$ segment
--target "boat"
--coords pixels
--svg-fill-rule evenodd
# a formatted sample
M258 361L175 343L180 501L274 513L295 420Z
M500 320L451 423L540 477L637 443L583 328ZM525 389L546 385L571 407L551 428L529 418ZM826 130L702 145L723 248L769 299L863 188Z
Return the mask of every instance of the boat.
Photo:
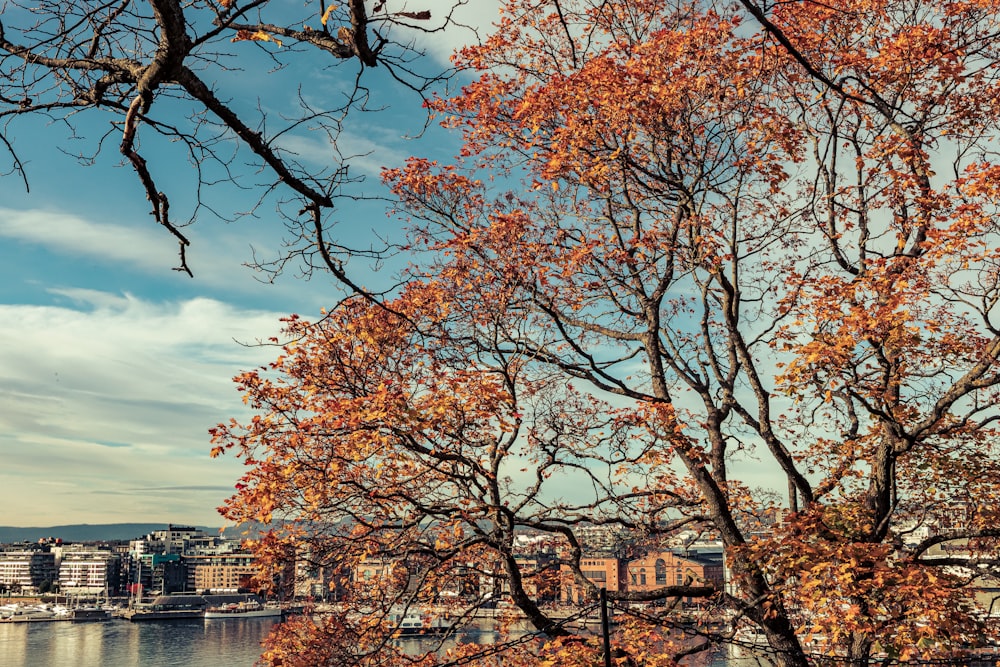
M204 615L205 620L214 619L280 617L283 613L279 605L263 604L256 600L247 600L243 602L232 603L206 608Z
M86 622L107 621L112 618L112 609L99 606L83 606L72 608L69 613L69 620L76 622Z
M208 618L212 619L223 618L280 617L283 611L276 605L265 605L263 600L252 594L207 594L201 595L186 593L168 595L161 595L148 602L134 603L132 607L121 614L123 618L135 622L195 619Z
M2 620L10 622L22 622L45 621L59 620L55 612L43 605L17 605L12 608L8 608L3 611Z
M140 608L133 608L122 613L122 618L132 622L183 620L201 618L204 613L204 609L162 609Z
M62 617L70 617L72 610L71 608L61 604L56 604L50 607L50 609L54 614L55 616Z
M412 608L405 609L395 609L390 612L388 619L390 625L394 627L394 634L398 636L414 636L436 634L445 634L451 632L454 626L448 615Z
M166 595L158 596L149 602L143 602L135 601L131 607L122 613L122 618L133 622L179 620L201 618L207 605L204 597L196 595Z

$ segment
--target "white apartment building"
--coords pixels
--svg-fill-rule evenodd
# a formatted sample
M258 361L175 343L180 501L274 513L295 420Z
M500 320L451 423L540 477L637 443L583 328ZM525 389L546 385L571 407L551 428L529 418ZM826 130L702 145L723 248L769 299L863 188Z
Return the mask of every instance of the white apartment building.
M117 589L120 566L120 558L108 550L80 550L78 551L63 551L59 566L59 583L61 592L66 594L103 595Z
M16 590L23 593L31 594L39 592L39 587L46 582L52 582L56 580L56 568L55 555L49 551L38 549L21 549L0 552L0 585L9 590Z

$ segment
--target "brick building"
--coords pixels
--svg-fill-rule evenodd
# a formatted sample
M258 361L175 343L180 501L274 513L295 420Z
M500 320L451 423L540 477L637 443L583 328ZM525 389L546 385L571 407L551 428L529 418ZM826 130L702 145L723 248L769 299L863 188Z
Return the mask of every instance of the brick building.
M724 581L722 560L700 556L692 556L680 555L670 551L658 551L630 561L627 566L627 579L625 587L627 591L642 592L650 591L667 586L682 585L686 583L698 584L713 583L721 589Z
M592 555L585 555L580 561L580 569L584 576L598 588L604 588L610 592L616 592L622 589L623 561L615 557ZM564 565L560 567L561 581L560 601L578 604L588 602L587 590L576 581L571 570L568 566Z

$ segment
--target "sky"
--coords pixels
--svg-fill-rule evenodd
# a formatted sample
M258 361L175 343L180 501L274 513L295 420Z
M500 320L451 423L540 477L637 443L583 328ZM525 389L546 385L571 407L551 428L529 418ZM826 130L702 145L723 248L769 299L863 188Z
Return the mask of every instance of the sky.
M0 179L0 525L43 526L79 523L154 522L220 526L226 522L216 511L242 473L242 465L232 457L210 459L209 427L247 414L231 377L275 358L275 347L257 344L280 332L280 318L292 312L312 318L342 295L328 277L299 278L292 269L272 282L244 265L257 254L280 248L285 227L270 205L261 208L256 217L227 223L202 210L195 225L185 229L193 244L187 258L195 277L175 271L178 249L172 237L154 223L135 173L121 163L115 139L87 166L76 157L92 152L95 138L107 130L108 118L83 119L82 138L70 138L62 125L34 119L9 125L4 133L25 161L30 191L16 174ZM377 79L371 85L383 112L350 118L339 144L342 153L366 156L354 161L354 174L366 176L366 194L379 194L378 171L399 164L407 155L451 154L458 139L434 130L419 139L406 138L421 128L420 102ZM296 94L278 74L249 65L219 85L240 104L260 104L276 112ZM193 207L192 171L180 151L151 142L142 147L179 218ZM385 202L338 201L339 233L354 240L398 229L400 223L386 216ZM205 194L217 211L247 211L256 193L221 187ZM416 36L442 67L451 49L470 37L465 32ZM498 16L496 0L476 0L456 15L465 24L486 26ZM336 96L345 79L339 70L307 72L309 93ZM332 154L325 136L294 137L301 159L319 164ZM447 0L424 0L434 12Z

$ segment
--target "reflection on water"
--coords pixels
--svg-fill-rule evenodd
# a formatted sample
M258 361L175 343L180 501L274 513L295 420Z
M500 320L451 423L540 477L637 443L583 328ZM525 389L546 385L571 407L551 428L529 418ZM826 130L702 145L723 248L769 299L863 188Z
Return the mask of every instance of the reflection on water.
M424 653L442 651L455 646L458 643L483 645L485 653L490 653L487 646L503 641L515 641L535 631L527 622L515 623L512 627L509 635L504 636L494 629L494 624L488 621L475 621L472 626L446 637L400 637L393 641L408 655L418 656ZM703 667L770 667L773 663L753 655L736 655L732 650L722 649L709 652L689 659L686 664ZM590 631L597 632L599 627L591 623Z
M260 643L272 628L275 619L261 618L206 622L202 620L134 623L119 621L96 623L0 623L0 665L7 667L51 667L59 665L73 665L77 667L113 667L135 665L146 667L218 667L222 665L237 667L251 667L261 653Z
M469 643L485 645L493 644L500 640L501 634L484 622L478 622L457 632L442 636L399 637L393 641L399 646L402 651L409 655L418 655L428 652L435 652L453 647L458 643L465 644ZM513 631L513 637L522 635L528 631L526 625L523 629L519 628Z
M98 623L0 623L0 667L55 667L65 665L77 667L252 667L261 654L260 644L276 621L272 618L250 618L207 622L202 620L130 623L123 620ZM453 646L457 642L487 645L500 641L501 636L488 625L482 624L449 637L398 638L395 642L411 655ZM716 655L700 664L710 663L711 667L740 667L763 664L752 658ZM526 625L514 629L514 636L530 630Z

